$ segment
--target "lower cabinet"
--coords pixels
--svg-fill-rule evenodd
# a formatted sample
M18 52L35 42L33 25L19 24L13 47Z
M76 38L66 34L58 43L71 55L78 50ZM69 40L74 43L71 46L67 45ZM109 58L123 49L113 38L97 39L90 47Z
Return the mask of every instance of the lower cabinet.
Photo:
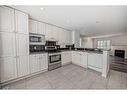
M4 82L17 78L17 71L16 62L16 58L14 57L7 57L5 58L0 58L0 70L1 78L1 82Z
M29 65L30 63L30 73L34 73L40 71L41 70L48 69L48 61L47 57L48 59L47 54L37 54L33 55L35 54L31 55L30 56L29 60L30 58L29 63L30 61Z
M29 69L29 55L23 55L25 56L21 56L17 57L17 63L18 73L18 77L20 77L30 74Z
M40 69L40 64L38 62L38 56L36 55L30 55L29 61L30 63L30 73L34 73L39 71Z
M48 54L47 53L45 54L40 54L39 56L39 60L40 68L41 70L45 70L48 69Z
M87 64L88 66L87 61L87 54L89 53L85 52L80 52L80 66L85 67L83 68L87 68Z
M62 60L61 58L62 62L62 65L65 65L71 62L72 60L72 52L70 51L64 51L66 52L62 52Z
M87 68L87 53L85 52L73 51L72 54L72 63L73 63L80 66Z

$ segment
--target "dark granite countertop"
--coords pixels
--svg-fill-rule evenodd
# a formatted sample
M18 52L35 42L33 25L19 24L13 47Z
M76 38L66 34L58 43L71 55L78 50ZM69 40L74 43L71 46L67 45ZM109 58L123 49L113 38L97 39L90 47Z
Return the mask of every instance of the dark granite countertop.
M35 52L29 54L31 55L36 54L42 54L47 53L49 52L43 51L39 52Z
M83 52L94 53L103 54L103 51L98 51L94 50L96 51L83 50L61 50L62 52L69 51L76 51Z
M76 50L72 49L74 50L64 49L66 50L58 50L62 52L71 51L76 51L83 52L94 53L103 54L103 51L99 51L95 50L94 51L86 50ZM49 53L46 51L41 51L43 52L38 52L30 53L30 55L35 54L40 54Z

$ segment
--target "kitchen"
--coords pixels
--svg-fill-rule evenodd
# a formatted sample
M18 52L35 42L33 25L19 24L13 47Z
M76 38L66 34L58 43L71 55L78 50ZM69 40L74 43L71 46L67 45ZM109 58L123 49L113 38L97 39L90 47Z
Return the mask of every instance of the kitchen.
M71 66L73 64L75 68L79 68L84 70L87 72L91 72L95 73L100 74L97 76L105 79L108 77L109 73L109 63L110 50L104 49L99 49L91 47L84 48L80 47L80 36L81 36L79 32L70 30L65 28L36 19L32 18L32 16L23 10L23 7L15 6L0 6L0 19L1 23L0 32L0 65L1 71L0 78L1 86L3 89L7 89L11 88L9 85L22 80L34 77L41 74L42 75L49 72L54 72L60 69ZM40 8L39 6L39 11L41 10L45 11L47 9L42 7ZM34 7L30 8L34 10ZM26 8L30 6L25 6ZM95 22L98 23L100 22Z

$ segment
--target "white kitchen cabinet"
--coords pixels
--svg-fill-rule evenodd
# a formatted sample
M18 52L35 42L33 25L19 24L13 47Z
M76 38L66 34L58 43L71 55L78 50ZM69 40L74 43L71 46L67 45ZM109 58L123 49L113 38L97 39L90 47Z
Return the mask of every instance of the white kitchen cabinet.
M30 55L29 59L30 69L30 73L34 73L40 71L40 65L38 61L38 56L33 54L34 55Z
M29 55L29 36L28 35L20 34L16 34L16 40L17 54L18 56L27 55Z
M52 34L53 38L57 41L59 41L59 28L55 26L53 26L53 29Z
M72 44L72 35L71 31L67 31L67 42L68 44Z
M0 57L10 57L14 56L12 57L16 56L16 52L15 41L15 34L14 33L0 32Z
M64 43L65 45L66 41L66 34L64 29L61 29L61 34L60 32L61 36L60 34L61 38L61 43Z
M28 34L29 33L28 30L28 14L22 13L24 12L16 11L15 9L15 18L16 28L16 32L19 33Z
M30 56L29 60L30 59L29 63L30 61L29 65L30 63L30 73L38 72L39 71L48 69L48 58L47 54L36 54L34 55L35 54L31 55Z
M41 22L35 20L29 19L29 32L32 33L37 34L46 35L46 24L42 22Z
M71 44L71 32L66 30L64 30L64 36L66 45L67 44Z
M38 31L37 26L37 21L30 19L29 22L29 32L32 33L37 34L37 29Z
M72 56L72 62L77 65L80 65L80 52L76 51L73 51Z
M87 52L80 52L81 56L80 54L80 66L81 66L85 68L87 68Z
M85 52L73 51L72 54L72 63L73 63L82 67L87 68L87 53Z
M72 63L74 63L75 65L76 59L76 52L74 51L72 51Z
M64 51L66 52L62 52L62 65L65 65L72 62L72 52L70 51Z
M0 70L1 78L1 82L4 82L17 78L17 73L16 62L16 58L14 57L7 57L5 58L0 58Z
M47 53L45 54L41 54L37 55L39 56L39 60L38 58L39 61L40 67L41 70L45 70L48 69L48 57Z
M40 22L37 22L37 34L40 34L45 35L46 32L44 31L46 31L45 28L46 27L44 23Z
M29 55L25 55L27 56L18 56L17 59L17 67L18 73L18 77L20 77L30 74L29 67Z
M88 53L88 67L98 71L101 71L103 63L103 55L102 54L92 53Z
M54 40L53 35L52 33L53 33L52 30L53 32L53 28L52 25L46 24L46 40Z
M8 8L10 7L0 6L0 33L1 31L6 32L14 32L15 31L14 22L14 9Z

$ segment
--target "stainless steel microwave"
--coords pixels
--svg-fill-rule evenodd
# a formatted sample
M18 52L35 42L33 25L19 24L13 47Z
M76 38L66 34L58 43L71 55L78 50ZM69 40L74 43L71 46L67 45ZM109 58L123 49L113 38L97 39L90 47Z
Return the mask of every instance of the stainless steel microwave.
M30 34L29 38L29 42L31 42L42 43L44 39L43 38L41 35Z
M42 41L41 37L34 36L30 36L30 38L29 36L30 42L42 42Z

